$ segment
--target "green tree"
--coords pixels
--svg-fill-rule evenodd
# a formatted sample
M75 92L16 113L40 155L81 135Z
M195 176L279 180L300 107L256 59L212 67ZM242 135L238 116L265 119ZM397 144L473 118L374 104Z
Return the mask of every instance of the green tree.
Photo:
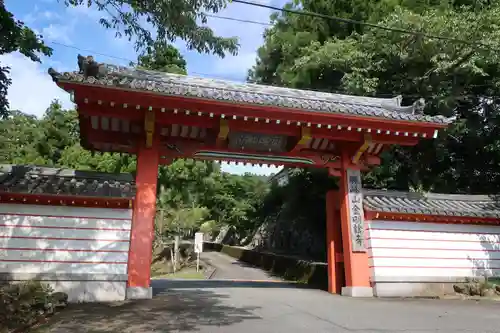
M0 0L0 55L6 54L18 51L19 52L33 61L40 62L40 53L49 57L52 53L52 49L46 46L41 39L41 36L37 35L34 31L25 26L23 22L14 18L13 14L7 10L3 0ZM7 66L3 66L0 61L0 117L4 118L8 115L9 105L7 97L7 92L8 88L11 83L10 75L10 68Z
M327 91L336 91L352 94L387 97L402 94L404 103L408 104L421 97L426 99L425 113L431 115L457 116L457 121L436 140L425 141L413 148L396 147L384 156L382 165L365 177L366 186L400 189L430 190L439 192L494 193L500 189L498 127L499 66L500 62L496 50L500 42L497 23L500 16L500 3L463 1L457 2L431 1L424 4L418 1L387 1L365 2L305 0L288 6L297 10L308 10L341 17L349 17L398 29L404 29L480 43L487 46L471 45L378 29L367 26L343 25L341 29L335 28L339 23L287 13L275 15L273 26L266 31L264 44L258 51L259 59L249 74L250 81ZM364 5L367 10L359 11Z
M184 58L180 53L178 49L173 46L169 44L165 45L159 44L151 51L147 50L142 53L138 58L138 66L157 71L180 74L187 74L186 62Z
M216 36L212 30L206 26L207 20L207 13L216 13L226 6L226 0L151 0L147 1L125 0L63 0L67 6L84 6L93 8L103 13L103 17L98 21L106 28L115 30L118 38L124 36L130 40L134 39L136 51L145 49L149 52L153 52L158 44L165 45L179 38L186 41L187 47L202 53L212 53L223 57L227 53L236 54L238 46L237 37L228 38Z
M35 164L46 164L45 160L39 153L33 143L42 139L42 134L39 127L39 120L34 116L26 115L18 111L12 111L7 117L0 122L0 136L2 139L0 142L0 160L4 163L24 164L28 163Z

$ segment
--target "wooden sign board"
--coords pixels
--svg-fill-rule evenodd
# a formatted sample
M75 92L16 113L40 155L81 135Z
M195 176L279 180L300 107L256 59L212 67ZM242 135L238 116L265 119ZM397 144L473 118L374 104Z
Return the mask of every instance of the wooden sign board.
M352 252L366 252L364 233L364 223L363 200L362 189L361 174L359 170L347 169L348 195L349 217L350 230L352 243Z

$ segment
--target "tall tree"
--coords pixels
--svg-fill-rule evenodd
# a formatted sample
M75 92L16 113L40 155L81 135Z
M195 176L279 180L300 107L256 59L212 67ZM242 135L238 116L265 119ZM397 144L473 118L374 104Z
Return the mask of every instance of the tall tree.
M33 61L40 62L40 53L49 57L52 53L52 49L46 46L41 39L41 36L37 35L34 31L25 26L23 22L14 18L13 14L7 10L3 0L0 0L0 55L6 54L18 51ZM0 61L0 117L4 118L8 115L9 105L7 97L7 90L11 83L10 75L10 68L7 66L3 66Z
M67 6L84 6L93 8L103 13L103 17L99 21L104 27L115 30L118 37L124 36L130 40L134 40L136 50L144 50L153 51L158 43L165 45L179 38L186 41L188 48L203 53L212 53L223 57L227 53L236 54L238 46L237 37L228 38L216 36L212 30L206 26L207 20L207 13L216 13L226 6L227 0L151 0L147 1L127 0L63 0Z
M115 29L117 37L125 37L133 41L136 51L141 51L145 57L144 61L162 47L164 54L175 51L167 44L178 39L185 41L188 48L204 53L211 53L222 57L226 54L236 54L239 46L236 36L228 38L217 36L207 25L207 13L216 13L226 6L227 0L152 0L148 1L126 0L63 0L64 5L74 7L83 6L95 9L103 13L103 17L98 22L107 29ZM4 0L0 0L0 55L18 51L33 61L40 62L40 55L50 56L53 50L43 43L42 36L37 34L5 8ZM7 95L8 88L11 84L10 73L10 67L0 64L0 117L4 118L8 115L9 106ZM171 64L171 71L181 73L185 63Z
M157 71L180 74L187 74L186 61L177 48L169 44L156 44L154 49L150 50L145 50L138 58L138 66Z
M420 1L386 1L366 2L305 0L288 6L297 10L306 10L343 17L349 12L356 13L364 21L398 29L403 29L464 40L464 43L378 29L368 26L344 25L342 29L335 28L339 24L322 18L312 19L301 15L285 13L274 16L275 25L266 31L265 43L259 50L259 59L248 77L253 81L326 91L338 91L352 94L387 97L402 94L406 105L421 97L426 98L425 114L435 115L457 116L457 121L435 141L426 141L411 149L397 148L386 154L382 165L367 176L365 182L368 186L392 188L404 190L413 189L443 192L494 193L500 190L500 146L498 142L500 81L499 83L500 60L496 51L500 42L497 25L500 14L499 2L475 1L429 1L424 7ZM365 11L350 10L356 6L368 6Z

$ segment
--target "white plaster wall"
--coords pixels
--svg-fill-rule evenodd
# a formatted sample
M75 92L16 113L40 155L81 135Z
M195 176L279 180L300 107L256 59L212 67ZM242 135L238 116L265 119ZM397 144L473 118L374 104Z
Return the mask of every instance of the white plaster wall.
M461 280L465 277L500 276L500 226L494 226L463 224L430 223L399 221L377 221L367 222L367 239L369 259L375 291L380 296L406 296L419 294L444 292L452 290L452 283Z
M57 206L58 207L15 204L0 204L0 272L4 278L20 279L24 276L34 277L46 280L45 276L50 276L51 281L47 281L59 290L68 292L71 301L100 301L121 300L125 299L126 278L132 214L132 209L112 209ZM99 275L99 281L93 281L92 275Z

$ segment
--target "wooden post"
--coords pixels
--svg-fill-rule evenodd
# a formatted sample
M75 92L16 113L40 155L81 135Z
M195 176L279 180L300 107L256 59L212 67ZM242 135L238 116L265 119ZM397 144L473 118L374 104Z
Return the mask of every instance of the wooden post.
M352 181L358 172L351 163L350 155L345 151L342 152L341 165L342 163L339 194L340 204L344 265L345 269L346 286L342 288L342 295L357 297L373 297L373 291L370 284L369 275L370 277L368 255L363 245L365 236L362 205L362 185L358 176L358 184L349 184L350 180L349 177L353 177ZM360 216L356 215L361 221L354 219L354 213L361 207ZM363 238L361 242L352 236ZM353 197L357 202L355 207ZM353 191L353 187L359 188ZM357 192L355 196L353 194Z
M154 221L156 213L156 205L157 183L159 160L159 136L155 134L151 147L147 148L144 142L140 144L137 156L136 193L136 197L134 202L128 265L127 299L137 299L152 298L152 290L150 287L150 283L152 255L152 246L154 235Z
M326 200L326 213L327 245L328 267L328 292L336 294L340 294L345 280L344 276L345 272L343 264L343 254L341 230L341 225L339 209L339 193L334 190L327 191Z

